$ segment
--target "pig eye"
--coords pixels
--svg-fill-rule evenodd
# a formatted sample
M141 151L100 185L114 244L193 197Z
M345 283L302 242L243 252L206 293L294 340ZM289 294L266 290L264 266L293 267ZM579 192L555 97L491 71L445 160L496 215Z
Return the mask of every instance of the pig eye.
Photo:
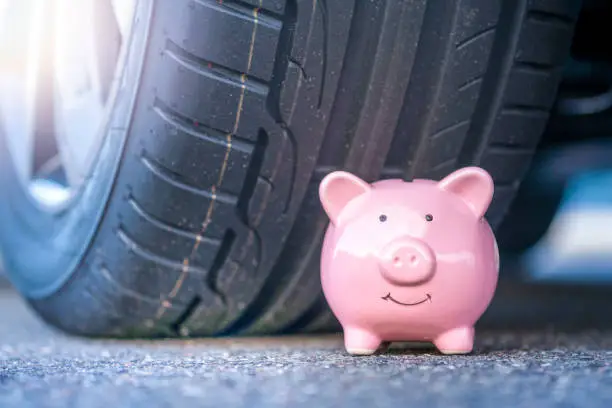
M425 220L429 222L433 221L433 216L430 214L426 214L425 216Z
M382 222L388 221L387 220L387 216L385 214L381 214L379 217L379 221Z

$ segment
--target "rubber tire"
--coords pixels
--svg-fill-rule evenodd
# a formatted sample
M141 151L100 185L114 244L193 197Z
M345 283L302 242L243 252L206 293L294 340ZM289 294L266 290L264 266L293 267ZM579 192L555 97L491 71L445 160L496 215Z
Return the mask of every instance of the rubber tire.
M14 177L3 176L11 192L1 197L4 227L0 235L10 275L40 315L49 323L71 333L96 336L203 336L223 334L258 334L329 330L337 326L320 292L318 269L320 245L327 221L317 199L318 181L331 170L346 169L366 179L427 177L437 179L462 166L475 164L486 168L496 180L496 194L487 218L494 226L500 223L528 167L549 115L572 38L579 2L559 0L355 0L351 1L245 0L155 0L148 24L147 48L134 51L143 57L141 75L122 89L136 98L126 128L108 128L116 136L86 189L88 201L80 204L80 225L66 225L56 218L53 233L32 221L25 228L22 221L43 216L34 209L20 210L23 198ZM27 276L35 269L47 274L67 273L65 280L44 291L29 291ZM54 251L70 257L72 268L56 262ZM1 174L11 174L5 164Z

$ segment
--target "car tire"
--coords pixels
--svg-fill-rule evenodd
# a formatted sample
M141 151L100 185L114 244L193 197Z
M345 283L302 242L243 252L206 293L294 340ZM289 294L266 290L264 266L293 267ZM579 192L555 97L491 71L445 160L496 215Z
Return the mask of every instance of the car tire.
M487 217L493 226L500 224L528 167L546 123L569 50L580 3L561 0L354 0L350 1L250 0L142 0L138 7L134 34L95 169L71 206L60 213L48 214L33 204L17 179L5 144L0 139L1 215L0 241L10 279L44 320L70 333L93 336L198 336L326 331L338 327L321 294L318 271L320 244L328 221L317 199L318 182L329 172L343 168L371 181L381 178L441 178L459 167L476 164L491 172L497 188Z

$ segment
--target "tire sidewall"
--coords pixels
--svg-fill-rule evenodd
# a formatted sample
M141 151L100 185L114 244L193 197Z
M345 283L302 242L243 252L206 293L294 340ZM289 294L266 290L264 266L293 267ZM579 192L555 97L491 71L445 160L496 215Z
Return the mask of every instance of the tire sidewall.
M57 213L46 212L36 204L20 182L8 151L6 136L0 123L0 185L4 188L0 198L0 246L7 275L15 287L27 297L33 299L46 297L56 292L70 278L81 262L95 235L112 191L115 178L123 152L139 87L146 52L153 2L140 0L136 6L132 33L117 79L118 83L103 129L105 133L96 162L90 175L68 207Z

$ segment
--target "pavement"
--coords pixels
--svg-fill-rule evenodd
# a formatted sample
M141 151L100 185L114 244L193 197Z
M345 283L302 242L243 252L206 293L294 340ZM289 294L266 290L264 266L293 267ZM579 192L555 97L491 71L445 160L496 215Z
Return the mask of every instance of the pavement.
M222 407L404 407L527 407L531 408L612 407L612 331L589 330L571 334L548 331L510 332L498 331L478 332L475 353L467 356L444 356L428 348L412 349L400 344L384 354L368 357L350 357L344 352L340 336L253 338L228 338L197 340L136 341L96 340L69 337L52 329L37 319L11 289L0 289L0 407Z

